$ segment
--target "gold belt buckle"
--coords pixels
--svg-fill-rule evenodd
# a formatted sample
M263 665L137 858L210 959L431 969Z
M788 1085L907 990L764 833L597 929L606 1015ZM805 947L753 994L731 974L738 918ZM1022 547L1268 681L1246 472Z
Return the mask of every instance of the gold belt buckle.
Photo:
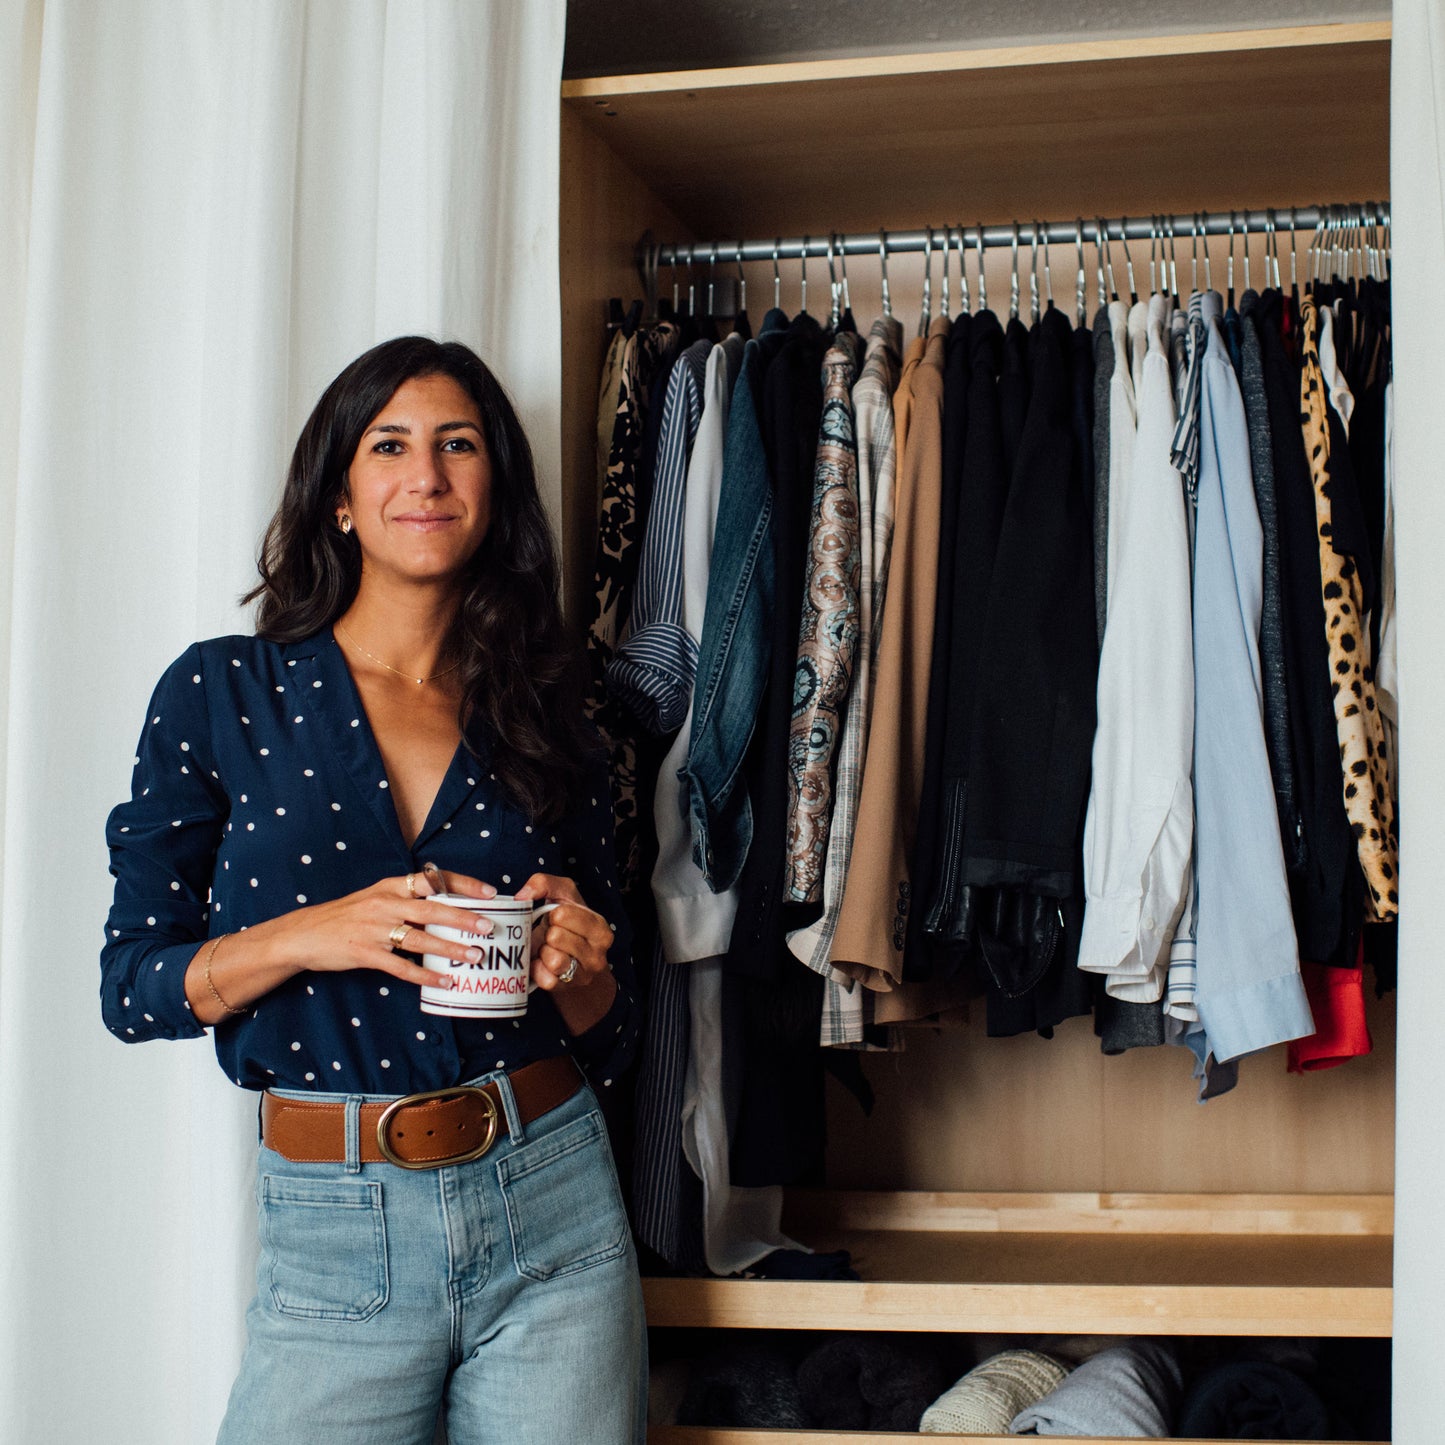
M378 1120L376 1128L377 1143L384 1157L395 1166L410 1170L424 1170L463 1164L482 1158L495 1143L499 1127L497 1106L491 1095L479 1087L457 1086L450 1088L414 1094L398 1098L388 1105ZM485 1135L480 1145L462 1153L441 1158L410 1161L401 1158L391 1146L388 1135L393 1116L402 1108L436 1099L452 1098L461 1095L478 1096L484 1105Z

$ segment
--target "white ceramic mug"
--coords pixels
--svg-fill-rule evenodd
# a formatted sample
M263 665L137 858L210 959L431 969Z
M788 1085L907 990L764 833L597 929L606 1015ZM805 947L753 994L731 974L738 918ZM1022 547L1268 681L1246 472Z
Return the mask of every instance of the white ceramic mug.
M435 894L429 900L469 911L490 920L493 931L489 936L437 924L428 924L425 932L482 950L481 960L474 964L431 953L423 956L424 967L453 977L453 988L422 986L420 1007L423 1012L454 1017L511 1018L525 1015L530 987L532 931L537 921L559 904L534 902L505 895L484 899L454 894Z

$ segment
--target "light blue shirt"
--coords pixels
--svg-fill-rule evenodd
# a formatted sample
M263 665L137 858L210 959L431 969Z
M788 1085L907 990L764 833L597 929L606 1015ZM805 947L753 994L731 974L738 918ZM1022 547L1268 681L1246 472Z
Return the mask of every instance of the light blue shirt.
M1215 306L1207 308L1207 342L1200 366L1194 599L1196 860L1197 864L1196 1003L1214 1057L1222 1061L1315 1032L1300 973L1282 846L1265 743L1258 639L1262 604L1262 535L1253 486L1246 417L1242 398Z

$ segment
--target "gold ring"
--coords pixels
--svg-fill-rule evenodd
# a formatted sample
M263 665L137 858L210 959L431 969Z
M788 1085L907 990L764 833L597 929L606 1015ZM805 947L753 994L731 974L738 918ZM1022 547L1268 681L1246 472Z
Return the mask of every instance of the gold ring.
M418 897L414 886L416 873L409 873L406 877L405 883L409 896L414 899Z
M403 922L393 927L388 936L388 942L393 950L401 946L410 930L410 924Z

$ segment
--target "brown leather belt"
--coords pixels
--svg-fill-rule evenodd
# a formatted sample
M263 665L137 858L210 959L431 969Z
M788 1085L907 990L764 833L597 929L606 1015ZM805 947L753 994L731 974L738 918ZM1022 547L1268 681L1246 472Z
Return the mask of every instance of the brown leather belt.
M362 1104L360 1111L360 1156L363 1163L390 1162L406 1169L428 1169L469 1162L487 1153L505 1123L499 1087L494 1080L480 1086L464 1086ZM261 1098L262 1143L293 1162L345 1162L346 1103L286 1099L267 1092ZM570 1099L582 1085L582 1076L570 1056L560 1055L523 1066L507 1076L523 1127Z

